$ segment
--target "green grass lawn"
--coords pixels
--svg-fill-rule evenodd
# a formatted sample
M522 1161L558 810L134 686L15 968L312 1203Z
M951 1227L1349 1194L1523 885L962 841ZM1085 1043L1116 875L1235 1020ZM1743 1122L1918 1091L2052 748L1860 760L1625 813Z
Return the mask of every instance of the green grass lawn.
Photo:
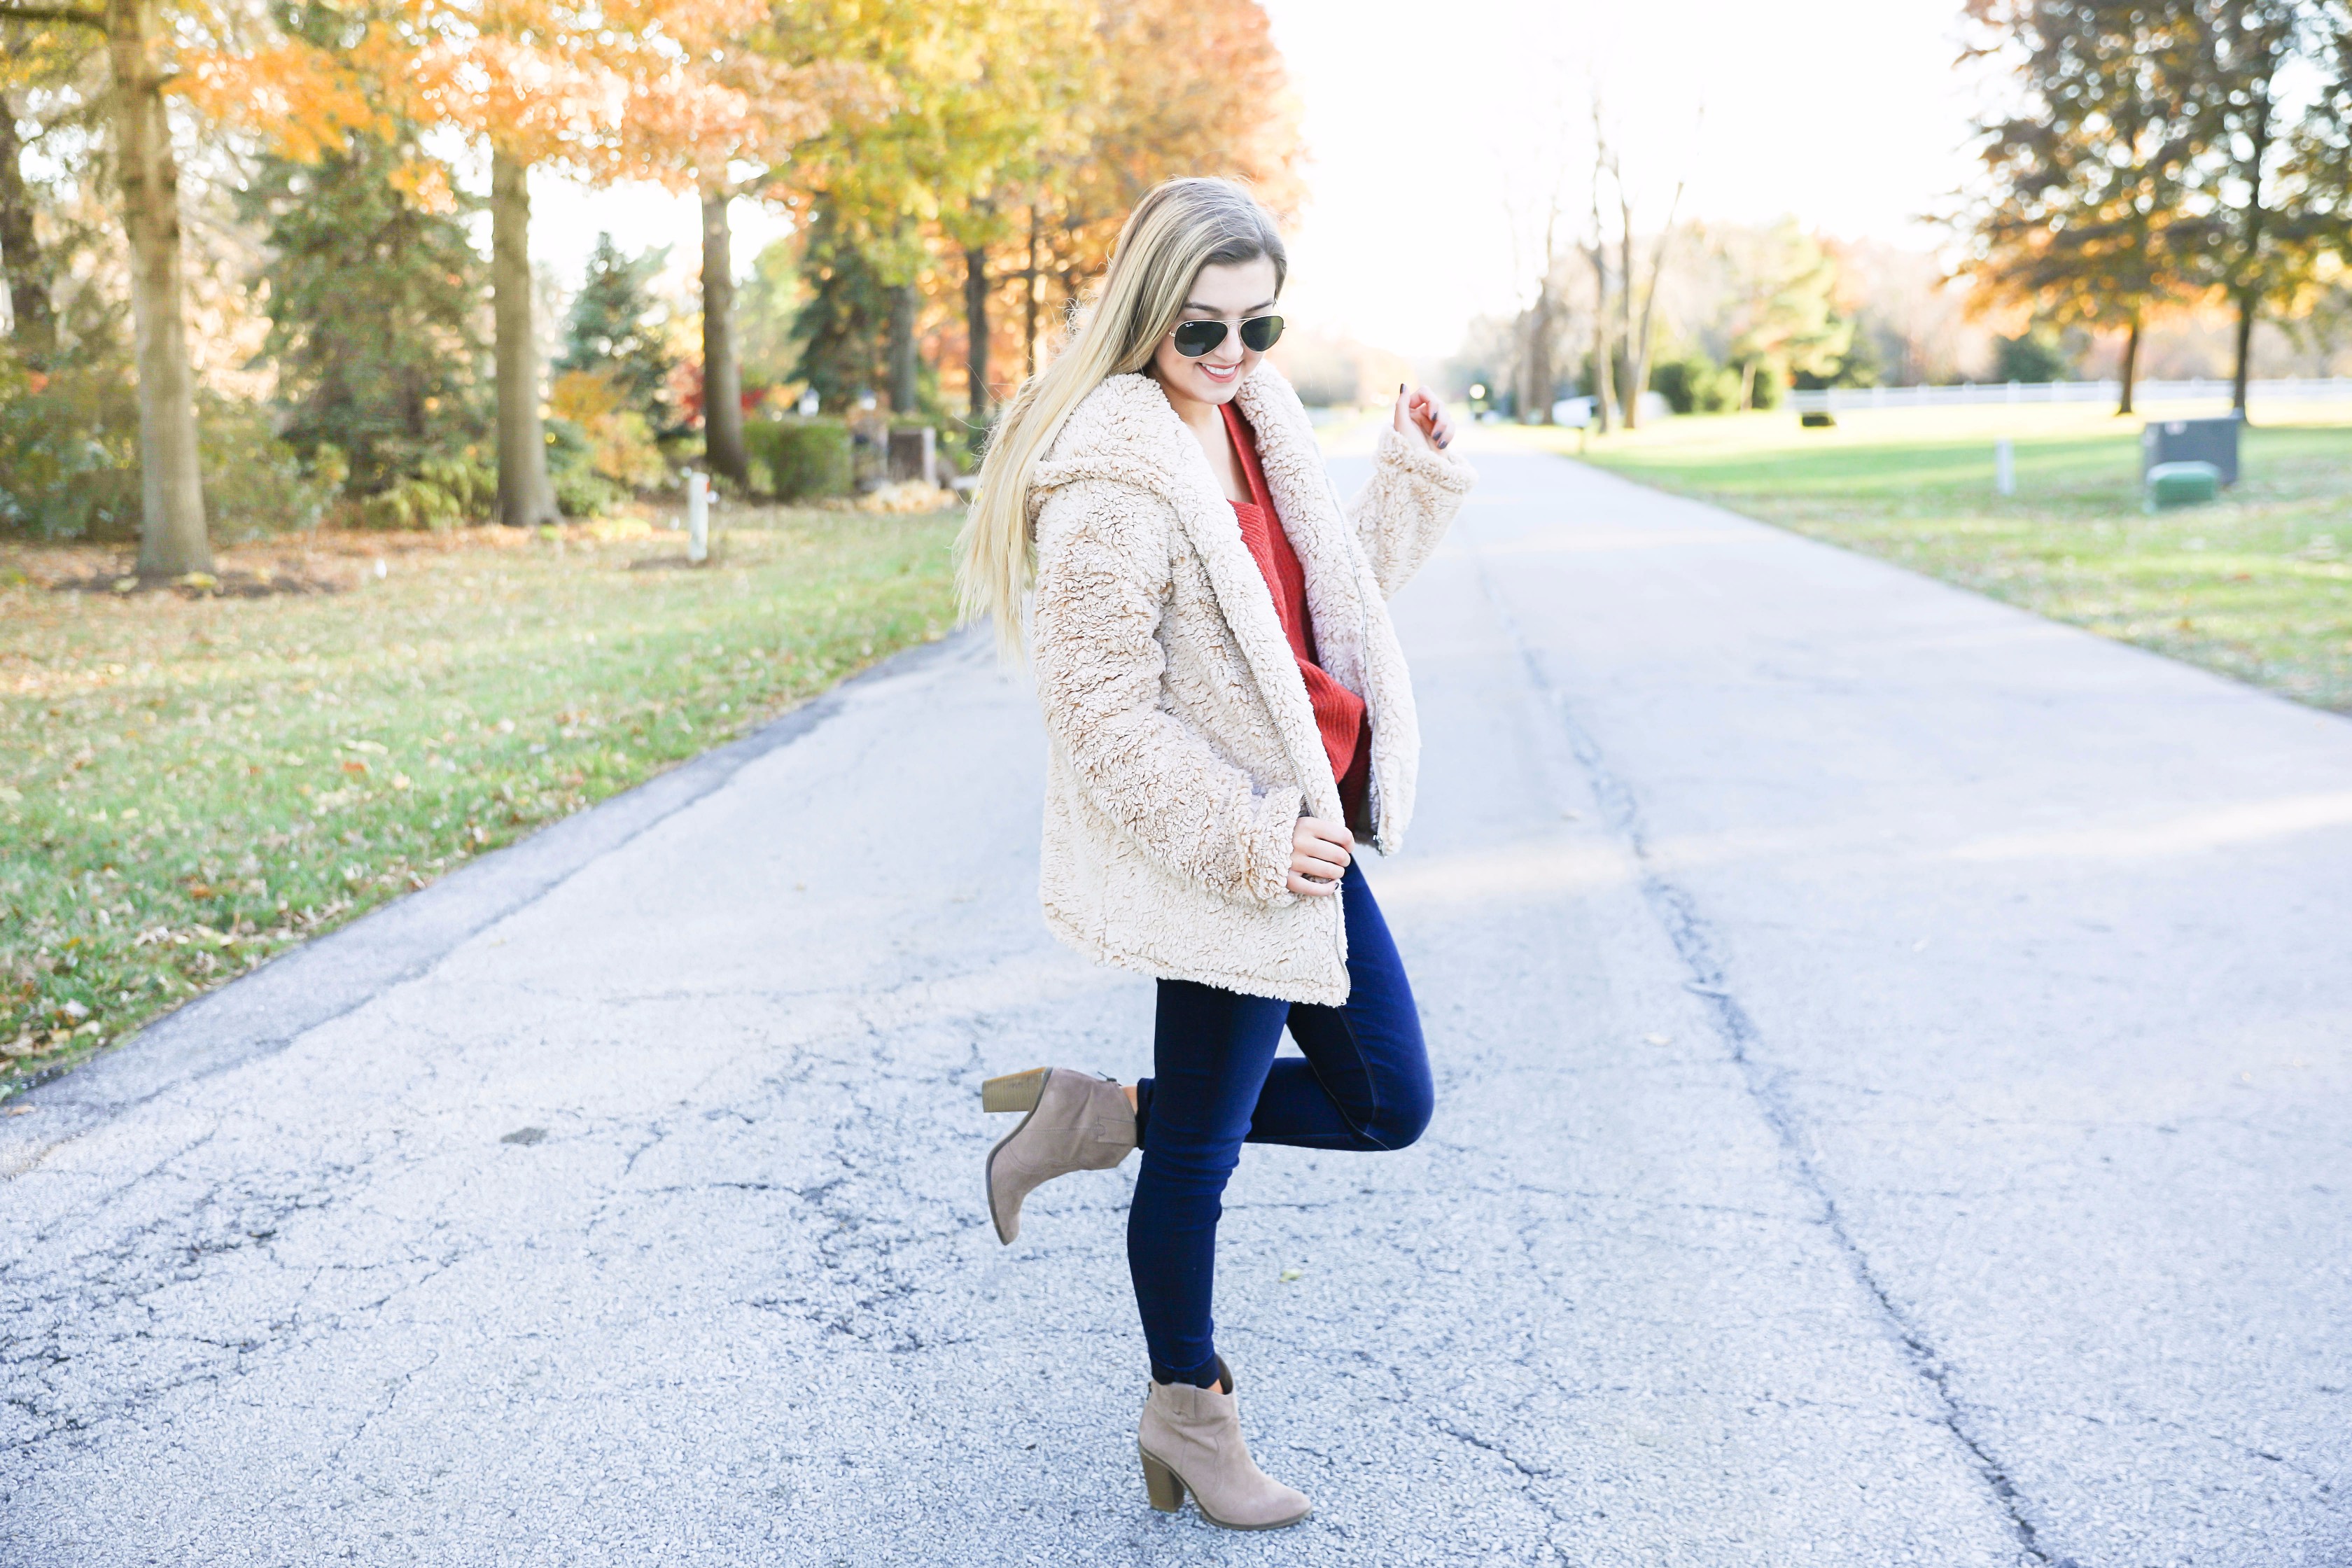
M2074 625L2237 677L2323 708L2352 712L2352 428L2343 409L2255 408L2242 450L2243 479L2218 503L2148 516L2140 509L2138 420L2118 420L2105 409L1977 409L1841 414L1839 429L1807 432L1788 414L1686 418L1590 445L1587 460L1649 485L1712 500L1764 521L1886 559ZM1995 495L1993 441L2003 435L2016 442L2017 493ZM1522 437L1575 449L1573 434L1522 432Z
M740 733L891 651L942 634L951 618L949 547L960 512L911 517L772 510L737 515L703 569L685 569L681 536L625 526L408 536L342 534L229 552L223 566L318 579L341 591L245 598L54 591L47 582L108 576L124 563L111 551L9 548L1 552L0 656L0 1097L104 1047L174 1005L459 865Z

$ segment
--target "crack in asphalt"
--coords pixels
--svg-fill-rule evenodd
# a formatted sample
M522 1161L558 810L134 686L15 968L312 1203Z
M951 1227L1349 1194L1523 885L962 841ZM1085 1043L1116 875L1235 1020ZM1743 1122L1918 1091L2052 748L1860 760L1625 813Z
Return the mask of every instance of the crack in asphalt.
M390 972L369 974L347 989L328 984L317 999L324 1004L299 1010L288 1027L256 1036L239 1052L171 1075L144 1092L96 1107L87 1121L54 1138L12 1152L0 1181L37 1169L58 1150L121 1116L197 1083L283 1053L316 1029L327 1027L430 973L457 950L501 921L528 912L586 870L730 785L744 770L842 714L862 688L924 669L971 644L971 633L915 644L783 713L750 733L721 744L593 809L566 818L495 854L483 857L424 890L427 896L471 872L474 879L520 868L520 885L486 914L438 934L425 952ZM137 1045L142 1036L197 1027L226 993L283 976L286 968L323 949L365 940L366 918L296 947L142 1026L123 1044ZM557 835L580 833L586 819L654 788L677 795L612 843L573 848ZM554 865L535 868L526 850L546 851L550 840L563 846ZM377 916L408 904L404 898Z
M1604 824L1625 846L1637 868L1640 892L1689 974L1684 988L1700 1000L1750 1097L1804 1188L1821 1206L1821 1223L1942 1412L1940 1424L1969 1458L2029 1560L2046 1568L2074 1568L2074 1558L2054 1556L2041 1542L2027 1504L1983 1438L1973 1430L1968 1411L1952 1386L1952 1369L1927 1334L1897 1301L1853 1234L1829 1182L1809 1153L1780 1073L1757 1058L1761 1032L1727 984L1719 938L1691 893L1661 870L1639 803L1631 787L1613 771L1596 738L1580 723L1517 620L1478 548L1464 538L1463 548L1528 682L1559 726L1599 805Z
M1498 1458L1520 1479L1522 1496L1549 1519L1555 1528L1570 1527L1578 1521L1538 1489L1538 1483L1559 1480L1558 1472L1529 1466L1503 1444L1493 1442L1439 1415L1426 1418L1430 1428L1461 1443ZM1557 1562L1572 1565L1575 1561L1557 1541L1548 1539L1544 1543Z
M384 1306L482 1251L483 1242L417 1251L358 1268L347 1264L290 1266L276 1250L282 1231L303 1216L357 1205L368 1185L415 1162L396 1142L367 1153L302 1170L257 1170L193 1179L189 1194L42 1272L26 1258L0 1270L0 1279L21 1289L0 1313L0 1410L8 1411L16 1451L26 1456L129 1415L185 1388L228 1385L289 1350L372 1327ZM590 1242L618 1210L670 1192L772 1194L803 1206L815 1222L809 1237L822 1263L811 1279L766 1291L746 1303L892 1356L954 1349L971 1338L927 1324L920 1307L940 1273L940 1255L985 1219L923 1204L894 1150L940 1135L930 1121L968 1098L980 1060L971 1035L980 1016L953 1007L936 1016L895 1016L890 1025L812 1041L744 1096L591 1125L613 1163L592 1207L559 1233ZM814 1088L845 1097L839 1109L812 1128L801 1178L759 1171L697 1183L665 1173L648 1184L634 1175L662 1143L710 1126L755 1127ZM216 1263L236 1254L251 1259L245 1279L268 1293L265 1308L245 1326L213 1334L163 1333L162 1294L211 1279ZM70 1379L72 1363L88 1351L172 1345L189 1353L150 1365L96 1400ZM321 1309L313 1299L325 1277L381 1274L385 1286ZM430 1362L404 1373L334 1453L362 1435ZM160 1177L215 1135L210 1132L152 1168ZM78 1220L86 1225L120 1211L119 1191ZM870 1078L854 1088L832 1080L853 1066ZM942 1034L958 1043L942 1054Z

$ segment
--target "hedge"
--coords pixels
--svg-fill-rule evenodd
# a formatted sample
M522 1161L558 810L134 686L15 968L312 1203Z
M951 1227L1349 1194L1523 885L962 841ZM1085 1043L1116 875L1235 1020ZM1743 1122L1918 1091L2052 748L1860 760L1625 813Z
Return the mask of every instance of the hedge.
M770 494L781 501L848 494L853 485L852 438L845 421L824 417L792 417L748 422L743 432L749 458L768 472Z

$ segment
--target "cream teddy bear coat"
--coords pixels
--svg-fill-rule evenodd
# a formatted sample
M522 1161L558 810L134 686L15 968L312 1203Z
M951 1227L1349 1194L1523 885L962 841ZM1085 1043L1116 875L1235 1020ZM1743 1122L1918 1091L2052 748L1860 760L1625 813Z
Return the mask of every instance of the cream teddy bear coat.
M1097 961L1250 994L1337 1006L1349 992L1340 899L1298 898L1286 889L1298 816L1342 820L1338 786L1271 594L1202 449L1152 379L1136 373L1108 378L1076 409L1033 475L1027 508L1036 546L1033 659L1050 744L1040 888L1047 921L1058 936ZM1283 526L1303 568L1318 663L1368 703L1372 842L1384 855L1397 849L1412 808L1420 740L1407 668L1384 604L1437 545L1475 477L1465 463L1383 432L1371 479L1351 505L1341 505L1298 397L1271 365L1262 364L1237 389Z

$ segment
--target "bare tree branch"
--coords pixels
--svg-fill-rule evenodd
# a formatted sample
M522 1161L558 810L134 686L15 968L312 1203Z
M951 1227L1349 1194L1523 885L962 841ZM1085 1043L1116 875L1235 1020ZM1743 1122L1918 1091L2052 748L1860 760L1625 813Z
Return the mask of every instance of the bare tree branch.
M103 32L108 25L102 13L68 6L32 5L5 3L0 0L0 21L78 26Z

